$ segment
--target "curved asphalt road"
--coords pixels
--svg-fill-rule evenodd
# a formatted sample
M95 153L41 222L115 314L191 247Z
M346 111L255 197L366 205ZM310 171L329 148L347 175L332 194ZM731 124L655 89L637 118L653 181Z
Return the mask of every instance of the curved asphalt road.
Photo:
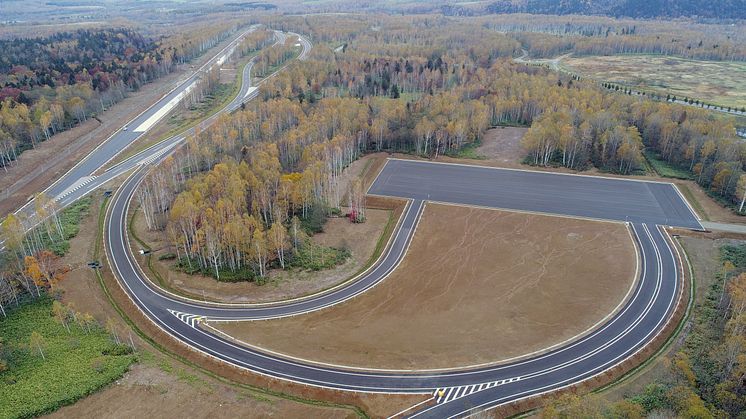
M437 403L418 412L413 416L446 417L463 414L475 408L482 409L566 386L601 373L626 359L652 340L670 318L681 286L679 275L680 262L658 224L664 223L689 228L702 228L693 213L673 185L520 171L506 171L454 165L441 165L390 160L371 189L371 193L410 199L390 243L379 261L368 271L351 281L324 293L283 303L248 305L210 304L174 296L154 286L139 268L128 246L126 227L126 215L138 184L143 180L148 163L155 163L170 152L186 135L178 135L150 148L103 173L88 185L61 197L63 203L135 167L139 167L118 190L109 209L105 228L107 253L113 270L136 305L160 328L195 349L233 365L266 375L311 385L355 391L403 393L432 393ZM550 352L510 364L462 370L406 372L402 371L363 371L288 359L237 345L204 329L200 324L202 319L227 321L266 319L301 314L325 308L357 296L386 278L402 260L427 200L631 222L640 257L640 279L629 301L613 318L593 332ZM241 93L222 112L231 111L256 95L248 79L251 63L246 66ZM299 36L303 51L298 58L303 59L310 49L310 42ZM285 35L278 34L279 43ZM216 117L204 121L210 124Z
M651 341L671 317L682 284L679 277L680 262L661 228L655 225L662 215L676 225L690 228L699 226L697 219L671 184L552 174L523 171L504 171L463 166L405 162L390 160L370 190L381 195L402 196L398 187L410 181L418 182L420 192L454 175L453 170L467 170L455 180L451 179L437 199L442 202L470 204L475 200L486 206L484 189L472 183L473 179L486 179L486 183L502 189L492 198L520 203L511 209L530 210L575 216L578 209L572 203L584 196L596 215L605 207L616 221L620 214L599 199L617 191L621 203L632 197L642 201L628 210L637 209L631 228L639 249L641 277L629 301L613 318L593 332L573 342L544 354L514 363L463 370L406 372L402 371L363 371L288 359L231 343L200 325L201 321L217 320L224 321L274 318L300 314L325 308L356 296L383 280L400 262L412 237L426 200L413 196L403 214L391 243L378 263L366 273L343 286L315 296L284 303L247 306L210 304L170 295L154 286L141 271L128 247L126 235L126 215L135 191L145 172L141 170L132 175L117 192L110 207L106 227L106 249L114 271L137 306L156 324L168 333L197 350L236 366L270 376L312 385L354 391L404 393L432 393L438 403L419 412L415 416L444 417L463 414L475 408L486 408L573 384L607 370L628 358ZM551 179L567 189L550 200L535 199L545 193L541 185ZM506 178L506 185L493 185ZM448 195L450 189L460 192Z

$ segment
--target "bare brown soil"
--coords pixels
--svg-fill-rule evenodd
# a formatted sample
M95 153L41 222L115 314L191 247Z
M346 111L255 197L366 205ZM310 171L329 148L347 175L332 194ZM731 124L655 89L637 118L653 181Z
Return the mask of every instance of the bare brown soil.
M193 370L175 366L163 357L157 357L156 360L135 365L124 377L102 391L96 393L70 406L65 407L47 416L51 418L89 418L178 417L201 418L232 417L310 417L343 418L355 417L354 411L346 409L315 406L266 395L220 383L201 374L195 374Z
M481 157L478 159L471 159L457 158L446 156L438 156L438 161L500 167L516 168L525 167L522 163L525 157L525 152L521 145L521 140L525 134L528 128L522 127L497 127L486 131L482 138L482 144L475 149L475 154Z
M635 277L636 253L625 225L482 209L428 204L412 244L403 262L389 278L360 297L325 310L291 318L257 322L214 324L221 330L245 342L288 355L316 361L362 367L401 369L448 368L500 361L538 351L582 333L610 314L625 297Z
M165 240L163 232L148 231L140 212L135 218L135 233L153 249L159 249L153 253L152 267L160 274L166 287L185 295L216 301L231 302L268 302L308 295L331 287L353 276L364 267L373 254L377 243L390 219L393 215L391 210L377 209L367 209L365 223L353 224L346 218L330 218L324 228L324 232L315 235L311 238L315 243L325 246L350 249L351 256L345 263L332 269L320 271L296 270L271 270L268 283L261 285L251 282L243 282L233 283L219 282L212 278L200 275L190 275L176 269L172 260L161 261L157 260L160 255L173 251ZM145 272L149 272L142 259L141 263Z
M525 156L525 151L521 145L521 141L528 128L520 127L497 127L486 131L482 139L482 143L476 150L477 154L484 156L489 160L493 160L506 165L520 165Z
M746 224L746 217L737 215L729 209L724 207L713 199L694 181L688 181L678 180L673 182L679 185L685 185L704 211L706 214L698 214L704 219L708 219L714 222L719 222L739 224ZM660 180L671 181L671 179L661 178Z
M128 121L140 113L174 87L176 82L182 79L191 71L190 65L199 66L227 43L227 41L217 47L213 48L192 64L184 65L177 71L152 82L140 89L98 116L101 122L92 119L69 130L51 137L50 140L39 143L36 148L22 153L16 163L5 172L0 172L0 218L24 205L32 195L46 188Z

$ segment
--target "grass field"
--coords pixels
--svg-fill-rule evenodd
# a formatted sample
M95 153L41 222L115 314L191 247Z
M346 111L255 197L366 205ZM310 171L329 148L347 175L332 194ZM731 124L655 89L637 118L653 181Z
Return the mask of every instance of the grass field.
M613 56L600 56L570 57L562 60L561 66L566 69L598 80L633 86L642 90L656 91L661 93L674 95L678 98L690 97L714 104L740 108L746 106L746 62L728 62L692 60L675 57L655 55L617 55Z
M685 170L672 166L664 160L660 159L658 154L646 148L643 153L647 162L657 174L663 177L687 180L691 180L694 176Z
M3 338L4 351L8 364L8 370L0 373L0 418L32 417L52 411L92 393L122 376L135 360L135 355L129 353L129 348L114 343L108 333L99 326L92 327L90 331L76 325L70 325L70 333L52 317L52 300L47 297L24 305L10 313L8 318L0 320L0 334ZM35 331L44 338L43 352L45 359L40 354L37 347L30 345L30 335Z
M60 213L60 221L62 228L64 239L60 240L52 240L46 235L42 235L42 239L45 248L50 250L59 256L65 255L69 249L69 240L77 235L79 230L79 225L82 219L88 214L91 202L91 196L79 200ZM39 226L38 229L44 230L44 227Z

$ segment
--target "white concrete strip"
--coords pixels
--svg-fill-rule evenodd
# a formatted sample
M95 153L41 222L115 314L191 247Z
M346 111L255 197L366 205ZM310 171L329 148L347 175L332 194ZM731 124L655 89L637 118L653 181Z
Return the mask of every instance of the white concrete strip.
M245 98L249 96L257 90L257 87L253 86L249 87L244 97Z
M180 320L188 325L193 328L196 328L196 324L202 321L204 317L202 316L190 314L168 309L168 311Z
M173 98L152 115L145 121L132 131L136 132L144 132L151 128L155 124L173 109L185 97L193 90L196 85L196 81L194 81L189 85L180 93Z

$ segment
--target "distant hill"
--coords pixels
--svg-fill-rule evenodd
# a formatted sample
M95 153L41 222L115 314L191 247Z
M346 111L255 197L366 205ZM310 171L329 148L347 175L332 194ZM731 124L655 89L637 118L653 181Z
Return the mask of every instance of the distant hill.
M663 17L696 17L726 19L746 19L746 0L498 0L487 6L487 10L492 13L519 13L552 14L560 15L569 14L606 15L617 17L650 18Z

